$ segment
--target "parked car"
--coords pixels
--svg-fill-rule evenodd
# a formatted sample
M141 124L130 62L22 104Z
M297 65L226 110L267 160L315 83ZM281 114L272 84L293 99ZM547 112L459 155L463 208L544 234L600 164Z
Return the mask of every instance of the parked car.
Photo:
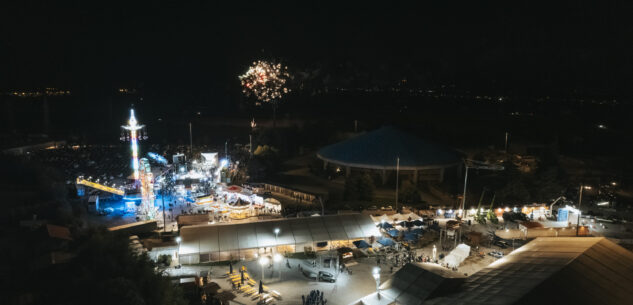
M305 269L302 269L303 274L310 279L314 279L315 281L317 278L317 273L316 273L304 268Z
M503 253L499 251L492 251L487 254L496 258L501 258L503 257Z
M509 247L509 244L506 242L502 240L498 240L494 241L493 245L497 246L503 249L505 249Z
M332 273L321 271L319 273L319 281L324 281L332 283L336 282L336 279Z

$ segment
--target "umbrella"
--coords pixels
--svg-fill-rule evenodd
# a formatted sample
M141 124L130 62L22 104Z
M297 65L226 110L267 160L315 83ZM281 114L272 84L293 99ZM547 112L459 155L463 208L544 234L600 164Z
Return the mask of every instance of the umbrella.
M390 236L395 237L397 237L399 235L399 231L395 229L392 229L387 232Z
M414 222L413 220L413 224L416 226L422 226L424 224L423 221L419 220L415 220Z
M415 241L417 238L417 234L413 233L406 233L405 232L403 240L404 239L406 241Z
M381 222L379 225L380 227L384 229L393 228L393 227L390 223L386 222Z
M259 294L262 294L264 291L263 287L263 283L260 279L259 286Z
M417 228L412 230L409 232L416 234L421 235L423 234L423 230L419 228Z
M384 246L391 246L395 244L395 243L392 239L384 237L380 239L377 242Z
M359 241L354 241L353 244L358 248L365 249L363 248L368 248L371 246L368 243L363 240L357 240Z
M233 273L233 269L232 264L233 263L229 262L229 273L232 274Z

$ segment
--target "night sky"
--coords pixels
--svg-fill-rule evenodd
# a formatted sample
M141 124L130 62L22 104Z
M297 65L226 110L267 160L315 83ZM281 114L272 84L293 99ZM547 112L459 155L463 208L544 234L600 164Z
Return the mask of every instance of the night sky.
M281 60L297 71L324 69L333 74L354 71L374 71L374 77L395 80L402 78L414 79L421 88L431 83L453 83L466 89L485 88L510 92L542 93L577 92L629 97L633 81L633 23L630 18L633 3L629 1L578 1L537 3L532 1L513 1L464 4L450 1L412 6L383 1L377 4L311 3L271 4L266 1L220 5L212 1L70 1L66 2L48 1L3 1L0 5L1 36L0 43L0 89L24 89L49 86L99 92L121 87L140 87L153 90L187 90L211 92L220 95L238 85L237 77L254 59L269 58ZM343 65L351 68L340 72Z

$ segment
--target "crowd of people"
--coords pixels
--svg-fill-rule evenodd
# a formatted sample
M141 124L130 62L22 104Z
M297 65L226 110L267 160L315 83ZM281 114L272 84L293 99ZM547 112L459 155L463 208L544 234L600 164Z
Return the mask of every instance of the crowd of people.
M327 303L327 299L324 299L324 295L322 291L318 290L311 290L309 294L305 295L302 295L302 305L324 305Z

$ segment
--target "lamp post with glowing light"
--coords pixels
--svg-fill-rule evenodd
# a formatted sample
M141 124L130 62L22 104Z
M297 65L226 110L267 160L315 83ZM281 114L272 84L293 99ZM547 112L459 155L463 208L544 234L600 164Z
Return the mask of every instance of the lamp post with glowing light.
M177 238L176 236L176 241L178 245L177 257L179 261L179 255L181 242L181 238L179 235Z
M583 192L584 189L591 190L591 186L582 185L581 183L579 191L578 214L577 221L576 233L576 236L580 235L579 234L580 214L581 216L580 207L582 202L582 198Z
M258 261L261 267L262 277L262 283L264 280L264 266L268 264L270 262L267 256L261 256Z
M376 267L378 266L374 267L372 271L372 275L374 278L376 282L376 291L378 299L380 299L380 287L379 289L380 283L380 267Z
M273 260L275 264L276 264L280 263L283 259L283 255L279 254L280 253L275 253L273 256ZM279 277L280 281L282 276L281 277L282 270L281 266L279 266Z

